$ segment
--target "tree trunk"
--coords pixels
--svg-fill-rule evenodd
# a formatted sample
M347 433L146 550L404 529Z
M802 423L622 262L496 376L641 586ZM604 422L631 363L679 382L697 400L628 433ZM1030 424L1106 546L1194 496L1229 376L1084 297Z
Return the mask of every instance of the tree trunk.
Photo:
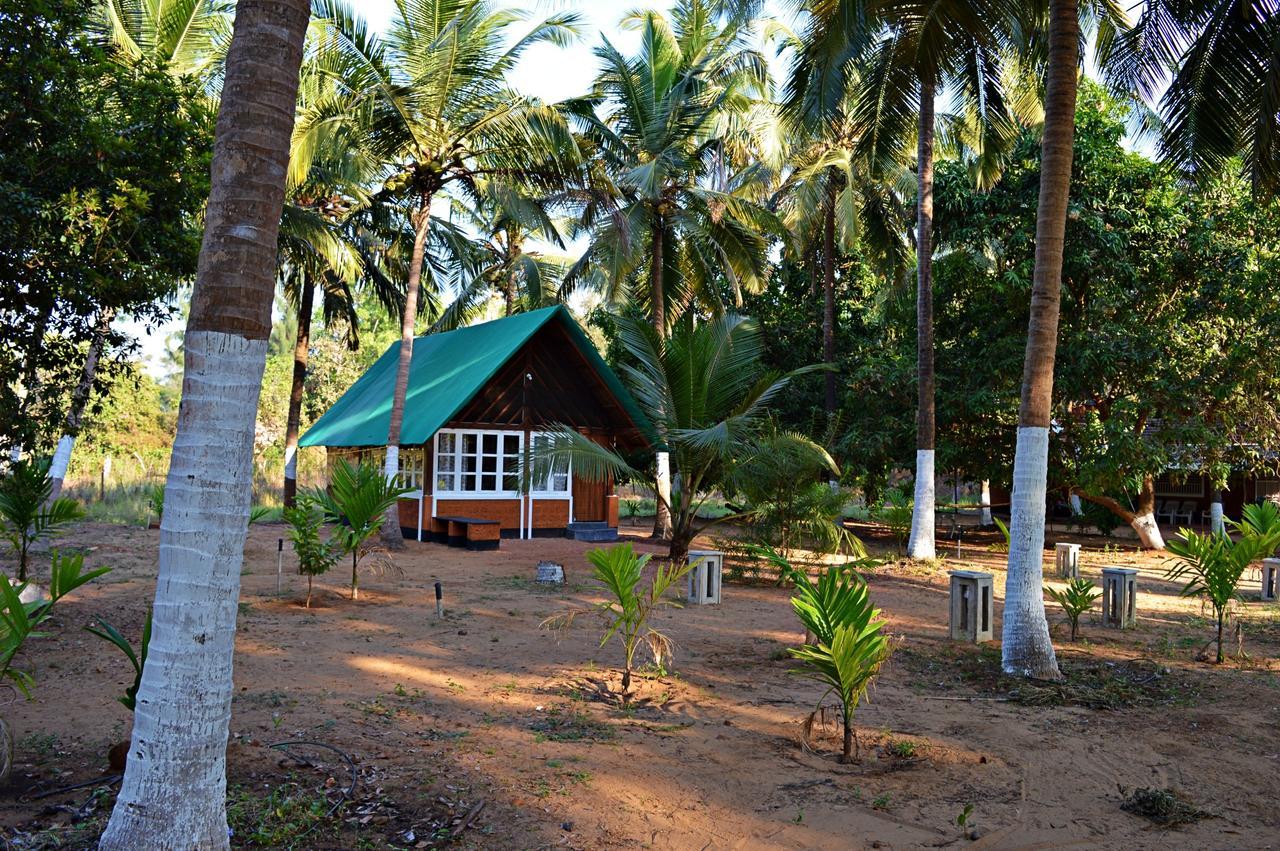
M211 169L211 190L196 283L184 344L183 391L165 496L152 636L136 705L131 746L120 792L99 847L108 851L141 849L227 849L229 844L225 806L225 762L232 693L232 666L240 575L251 499L254 428L271 320L277 240L304 37L311 11L306 0L239 0L227 61Z
M1079 20L1076 0L1050 0L1049 63L1047 74L1034 272L1015 457L1011 514L1011 540L1002 631L1002 665L1006 673L1052 679L1060 678L1043 604L1043 555L1049 437L1065 228L1070 189L1079 58Z
M1210 502L1210 533L1218 535L1225 534L1225 523L1223 509L1223 493L1221 488L1215 488L1211 491Z
M994 526L991 508L990 481L985 479L981 481L981 493L980 502L981 508L980 525L984 527Z
M1224 620L1224 610L1217 611L1217 640L1216 663L1221 665L1224 661L1223 644Z
M283 500L285 507L295 507L297 487L297 453L300 425L300 414L309 360L309 339L315 287L311 280L304 277L297 318L297 333L295 345L293 371L286 430Z
M842 754L841 762L847 764L853 763L853 729L851 717L846 717L843 731Z
M932 273L932 262L934 109L935 92L933 82L921 79L918 142L917 311L918 385L917 442L913 515L907 554L910 559L935 559L935 396Z
M64 432L58 443L50 467L51 491L48 502L56 500L60 495L76 438L80 429L81 420L95 381L98 363L114 316L114 309L104 308L99 312L99 320L87 352L80 383L72 394L64 426Z
M1139 493L1137 511L1131 511L1124 505L1115 499L1104 496L1096 496L1081 492L1078 494L1084 499L1109 510L1128 524L1135 532L1143 548L1155 550L1163 550L1165 545L1155 517L1154 478L1150 475L1146 475Z
M419 209L414 221L415 237L409 270L401 332L398 368L391 410L384 471L389 482L398 478L398 455L413 348L421 275L425 254L425 245L429 234L431 193L424 193L420 200ZM404 545L399 519L398 501L394 501L387 509L381 535L382 544L390 549L401 549Z
M652 323L660 341L665 341L667 336L664 286L665 240L663 219L659 214L656 218L653 236L653 252L651 274L651 297L653 313ZM656 495L655 522L652 537L658 539L668 539L672 533L672 521L670 506L672 490L669 452L661 450L656 453L656 472L655 477Z
M358 600L358 566L359 556L357 551L352 554L353 559L352 566L351 599Z
M822 324L823 346L823 359L826 364L833 364L835 360L835 282L834 277L835 259L835 198L833 189L828 195L824 213L823 238L823 319ZM836 385L837 377L834 371L828 369L825 373L825 409L829 420L837 411Z

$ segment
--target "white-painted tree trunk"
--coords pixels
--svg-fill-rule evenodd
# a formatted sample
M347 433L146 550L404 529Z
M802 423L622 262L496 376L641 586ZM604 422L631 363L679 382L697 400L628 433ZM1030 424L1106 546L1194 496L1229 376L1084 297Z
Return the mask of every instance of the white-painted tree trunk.
M137 699L127 770L111 821L101 840L102 849L222 849L229 845L224 807L225 761L232 692L232 663L241 567L252 492L252 447L267 341L212 331L188 332L184 344L185 366L179 421L167 480L160 536L159 567L150 646Z
M1166 547L1156 520L1153 514L1136 515L1130 524L1139 539L1141 546L1147 549L1162 550Z
M1210 533L1219 535L1225 533L1225 524L1222 501L1210 502Z
M1006 673L1021 676L1039 676L1057 669L1043 601L1043 559L1049 436L1048 428L1024 426L1018 428L1011 501L1010 545L1002 624L1002 666Z
M297 477L297 446L286 447L285 456L284 474L286 479L296 481Z
M981 511L980 522L983 527L989 527L994 525L991 507L990 484L989 480L981 480L981 495L980 499Z
M52 486L50 496L50 501L57 499L60 495L64 482L76 438L71 434L67 433L60 438L50 465L49 476Z
M672 521L669 507L671 503L672 488L669 452L659 450L656 454L656 463L655 484L657 493L654 537L668 538L672 533Z
M935 452L931 449L922 449L916 451L916 459L914 501L911 530L907 550L907 557L913 559L932 559L936 557L935 544Z
M1069 496L1069 503L1071 512L1073 517L1079 517L1083 515L1083 509L1081 497L1075 493L1071 493Z

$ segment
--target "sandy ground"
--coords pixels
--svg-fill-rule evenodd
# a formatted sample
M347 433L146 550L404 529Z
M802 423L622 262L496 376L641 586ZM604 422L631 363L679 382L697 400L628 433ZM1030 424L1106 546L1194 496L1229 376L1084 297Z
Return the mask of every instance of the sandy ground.
M470 553L414 542L395 558L396 571L362 577L360 601L347 600L341 568L317 583L317 602L306 611L286 543L284 595L276 598L276 548L283 526L253 526L245 557L229 767L238 846L546 848L1064 848L1265 848L1280 844L1280 663L1280 610L1257 602L1255 581L1240 612L1248 658L1217 667L1195 658L1212 633L1197 601L1179 599L1155 557L1103 550L1104 539L1085 539L1084 574L1096 578L1101 563L1129 564L1141 568L1140 628L1119 634L1088 618L1077 645L1054 627L1066 672L1117 671L1140 681L1140 697L1107 709L1063 704L1044 689L1031 699L997 674L998 647L961 647L946 640L947 570L962 566L994 570L998 604L1003 591L1002 557L985 551L981 538L936 566L888 565L868 577L898 644L868 703L857 712L861 762L838 765L839 730L833 723L802 747L801 725L823 695L784 653L802 638L784 590L769 585L726 584L721 606L666 609L655 620L679 645L673 673L639 680L631 709L617 705L619 645L600 647L597 623L588 616L559 638L538 626L548 616L598 601L580 543L564 540L504 541L498 553ZM0 834L15 847L87 847L114 794L85 788L35 799L48 790L104 777L107 749L127 733L128 713L115 701L132 675L120 653L80 629L100 615L136 638L153 591L158 531L83 523L63 540L114 572L65 601L47 638L34 642L19 660L37 675L35 698L3 707L19 745L13 783L0 794ZM359 776L353 802L301 838L252 834L253 824L268 822L257 804L272 794L336 801L352 774L333 753L312 747L305 766L266 746L286 740L321 741L349 755ZM1170 830L1120 809L1125 789L1169 786L1213 816ZM543 557L564 563L568 584L551 592L533 585L534 565ZM433 584L443 582L446 617L435 615Z

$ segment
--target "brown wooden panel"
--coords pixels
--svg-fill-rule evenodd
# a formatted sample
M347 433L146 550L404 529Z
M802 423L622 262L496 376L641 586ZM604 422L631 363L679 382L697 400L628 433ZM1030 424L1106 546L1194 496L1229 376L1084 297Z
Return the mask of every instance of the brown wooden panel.
M607 483L590 481L574 476L573 480L574 518L579 521L603 521L607 519L606 503Z
M566 528L569 522L569 500L535 500L533 502L533 529L561 529Z

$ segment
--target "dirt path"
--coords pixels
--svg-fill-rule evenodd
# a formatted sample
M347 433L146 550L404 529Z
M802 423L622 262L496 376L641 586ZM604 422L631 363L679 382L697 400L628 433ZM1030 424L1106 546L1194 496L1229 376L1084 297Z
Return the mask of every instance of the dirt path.
M468 553L414 542L394 558L399 572L362 577L360 601L346 600L340 570L318 583L318 604L308 611L297 605L306 582L293 574L286 545L284 598L274 597L278 526L255 526L246 552L230 756L235 844L324 848L380 847L573 848L910 848L970 845L977 848L1118 847L1266 848L1280 841L1275 779L1280 776L1280 610L1252 602L1243 605L1248 663L1215 668L1192 658L1212 632L1198 607L1160 579L1159 560L1130 553L1085 552L1085 575L1095 577L1102 562L1141 567L1140 628L1121 635L1084 622L1085 641L1062 652L1066 671L1138 674L1150 681L1106 693L1116 708L1069 706L1042 690L1009 700L1011 684L996 676L998 648L961 648L946 641L946 568L885 567L869 577L899 647L857 720L862 761L849 767L835 763L839 731L833 723L805 749L800 744L801 724L821 698L821 687L798 676L784 649L801 638L784 589L726 584L722 606L665 610L656 619L678 644L674 673L639 680L636 705L624 713L615 703L617 646L598 647L599 632L589 616L561 637L538 628L550 615L597 601L583 554L589 546L565 540L505 541L497 553ZM128 713L114 701L131 678L122 655L79 629L99 614L136 638L152 593L157 532L85 523L65 540L115 572L65 603L49 638L33 645L20 662L36 669L36 699L4 707L20 745L14 783L0 801L0 824L27 847L83 847L111 799L98 800L82 824L61 806L81 807L89 789L29 802L24 796L103 774L105 751L126 734ZM333 800L350 776L336 757L313 771L264 746L289 739L320 740L351 755L360 784L336 829L327 821L300 839L250 829L270 821L256 808L275 788ZM1169 831L1121 810L1121 788L1173 787L1216 816ZM530 581L541 557L565 563L568 581L564 590L544 591ZM966 565L996 570L997 604L1004 589L1000 561L979 543L965 546ZM444 583L446 617L435 616L433 584ZM963 831L955 821L968 806L971 814ZM469 817L460 839L444 840Z

